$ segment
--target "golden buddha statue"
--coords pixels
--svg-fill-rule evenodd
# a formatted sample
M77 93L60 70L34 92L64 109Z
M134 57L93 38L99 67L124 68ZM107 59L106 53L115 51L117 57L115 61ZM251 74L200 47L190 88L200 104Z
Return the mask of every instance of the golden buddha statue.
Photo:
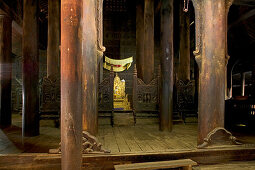
M125 92L125 80L120 80L120 78L117 73L114 79L114 107L115 109L124 110L130 110L130 103L128 101L128 96Z

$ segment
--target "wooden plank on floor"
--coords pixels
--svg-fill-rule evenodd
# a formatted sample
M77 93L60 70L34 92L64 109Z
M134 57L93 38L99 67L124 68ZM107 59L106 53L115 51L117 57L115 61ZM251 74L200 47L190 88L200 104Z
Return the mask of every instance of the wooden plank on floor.
M113 129L117 144L119 148L119 151L122 153L129 152L131 151L128 146L125 140L120 131L118 125L116 128L116 125Z
M140 126L142 127L139 127L139 129L143 130L147 135L148 136L152 139L150 140L148 140L148 144L151 146L154 151L164 151L168 149L170 147L165 143L164 143L159 136L159 130L152 129L148 129L147 127L145 128L144 126Z
M139 145L138 145L134 139L134 135L136 132L134 130L133 126L121 126L123 127L119 127L120 131L124 138L131 152L141 152L142 150Z
M119 149L117 144L116 139L115 137L111 126L105 126L104 131L105 138L104 136L105 142L105 148L111 151L111 153L119 153Z
M144 169L148 170L163 169L176 168L180 168L182 167L186 169L192 169L191 167L195 165L197 165L198 164L190 159L182 159L180 160L163 161L153 162L135 163L132 164L116 165L113 167L117 170L139 170Z

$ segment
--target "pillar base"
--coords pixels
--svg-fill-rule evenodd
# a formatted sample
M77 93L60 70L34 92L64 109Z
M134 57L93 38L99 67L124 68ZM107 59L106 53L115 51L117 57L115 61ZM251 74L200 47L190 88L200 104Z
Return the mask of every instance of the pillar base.
M226 129L221 127L217 127L208 134L206 138L204 138L204 142L200 145L197 146L198 149L207 148L205 147L214 146L231 145L241 145L241 143L237 142L235 137L231 134L232 133L226 130Z
M83 154L94 153L110 153L111 151L103 149L102 148L102 144L98 142L97 138L89 133L90 132L84 131L83 130L82 137L82 152ZM61 146L59 148L55 149L50 149L49 152L51 154L57 154L61 153ZM61 145L61 143L59 144Z

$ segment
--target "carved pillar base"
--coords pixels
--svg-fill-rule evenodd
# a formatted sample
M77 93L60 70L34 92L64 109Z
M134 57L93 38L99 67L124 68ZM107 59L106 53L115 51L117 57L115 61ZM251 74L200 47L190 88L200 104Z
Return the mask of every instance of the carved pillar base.
M205 147L214 146L231 145L241 145L241 143L237 142L235 137L231 134L232 133L226 130L227 129L220 127L218 127L216 128L208 134L206 138L204 138L204 142L200 145L197 146L198 149L207 148Z
M82 152L83 154L94 153L110 153L111 151L103 149L102 146L102 145L95 136L91 135L89 132L85 131L83 131L82 136ZM61 152L61 144L60 142L60 147L56 149L50 149L49 152L51 154L60 154Z

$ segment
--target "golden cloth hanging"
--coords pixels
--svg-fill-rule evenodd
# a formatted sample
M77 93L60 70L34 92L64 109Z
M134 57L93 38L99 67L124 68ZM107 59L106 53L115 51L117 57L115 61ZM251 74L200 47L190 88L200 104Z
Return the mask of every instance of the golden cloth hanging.
M116 72L121 72L125 70L128 70L130 67L133 61L133 57L131 57L124 59L118 60L109 58L105 56L105 61L103 67L108 70L111 70L111 67L113 67L113 71Z

